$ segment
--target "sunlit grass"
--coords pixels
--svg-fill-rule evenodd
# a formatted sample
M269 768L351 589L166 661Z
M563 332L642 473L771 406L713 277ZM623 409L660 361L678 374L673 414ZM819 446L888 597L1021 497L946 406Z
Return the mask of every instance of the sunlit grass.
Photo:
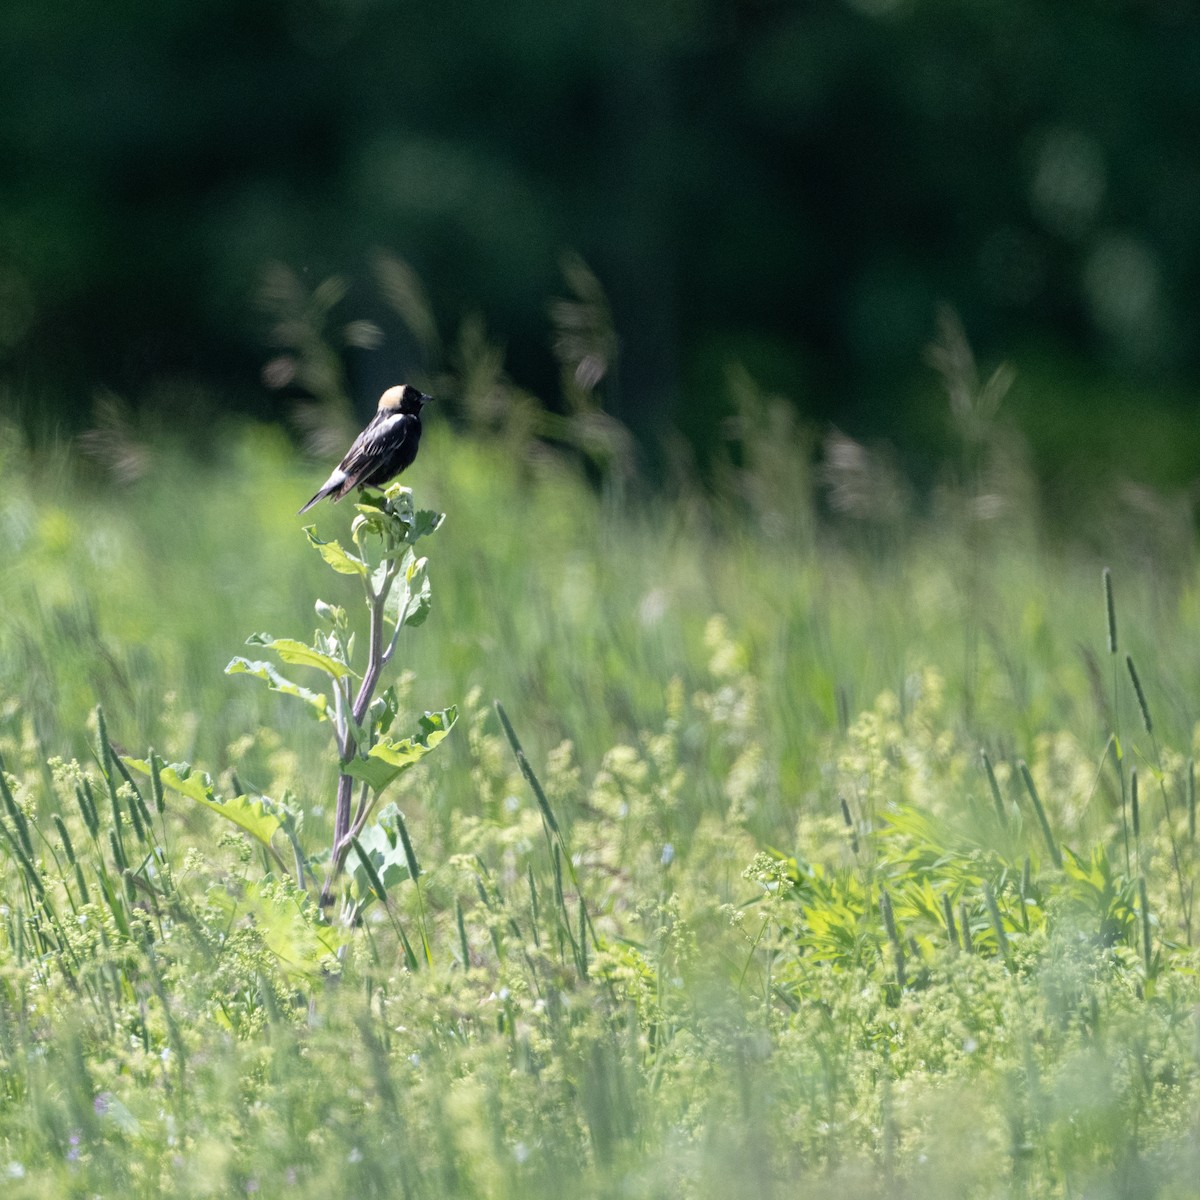
M862 504L819 519L806 454L786 439L765 437L711 490L601 498L566 461L530 461L435 424L410 479L419 503L448 513L430 551L434 610L396 654L409 712L461 704L464 716L442 750L395 787L422 870L422 891L404 884L349 939L339 968L310 937L319 917L294 893L263 882L264 865L242 840L172 797L144 843L160 859L156 905L123 876L107 831L90 840L60 757L78 757L105 805L93 712L99 703L121 751L193 762L229 794L238 784L298 803L317 844L330 818L336 773L326 727L223 669L252 632L309 638L315 598L361 606L307 547L296 512L319 474L270 429L229 430L220 460L197 467L180 448L158 447L138 482L109 485L63 452L29 462L10 439L3 454L0 745L67 951L41 954L22 920L45 909L10 843L0 838L6 905L0 951L0 1175L13 1195L266 1195L557 1196L786 1195L803 1186L863 1195L1188 1195L1195 1176L1194 902L1194 756L1200 598L1191 566L1047 542L1020 473L945 489L923 518ZM86 907L51 814L59 810L87 872L108 871L115 891ZM491 701L502 700L563 838L557 841L497 722ZM430 958L413 971L394 930L429 928ZM1119 646L1110 654L1102 566L1111 565ZM1139 769L1139 830L1126 858L1132 765ZM346 505L315 511L323 535L345 535ZM1124 655L1133 657L1154 733L1150 736Z

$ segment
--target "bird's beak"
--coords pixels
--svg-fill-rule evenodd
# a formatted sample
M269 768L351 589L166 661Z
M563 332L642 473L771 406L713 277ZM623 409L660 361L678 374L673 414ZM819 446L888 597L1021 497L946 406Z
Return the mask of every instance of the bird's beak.
M422 407L429 403L433 401L434 398L430 395L422 393L421 396L421 403Z

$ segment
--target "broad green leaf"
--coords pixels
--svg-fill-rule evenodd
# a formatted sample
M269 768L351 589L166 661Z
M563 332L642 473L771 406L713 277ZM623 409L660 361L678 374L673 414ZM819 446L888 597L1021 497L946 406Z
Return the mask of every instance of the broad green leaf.
M420 558L405 563L399 583L397 606L397 625L401 627L406 626L417 626L424 622L430 610L431 604L431 589L427 571L428 559Z
M349 553L336 540L324 541L316 536L315 526L307 526L304 530L310 543L321 555L324 560L336 571L345 574L365 576L367 572L366 564L359 558Z
M215 800L212 778L204 771L194 770L188 763L174 763L168 765L164 764L160 766L159 776L163 784L178 793L203 803L209 803ZM122 756L122 760L126 766L148 776L152 775L152 768L149 761Z
M263 646L277 653L283 661L291 664L309 666L323 671L335 678L341 678L347 675L357 675L346 664L315 648L289 638L276 639L267 633L251 635L247 640L247 645Z
M444 739L457 720L457 709L453 706L440 712L427 713L421 718L419 732L398 742L383 738L370 749L366 757L354 757L344 765L344 770L353 777L367 783L376 793L381 792L401 774L419 761Z
M201 800L203 804L249 834L266 847L271 848L271 837L282 825L281 818L268 808L264 798L243 796L225 799Z
M271 689L287 695L292 695L310 705L322 720L329 716L329 706L325 695L316 693L293 682L280 674L272 664L261 661L252 661L236 656L226 667L226 674L246 673L266 681Z
M270 849L272 836L282 825L281 818L274 812L265 798L256 798L243 795L223 800L215 795L211 777L202 771L194 770L187 763L176 763L160 767L159 776L164 786L216 812ZM149 776L152 772L149 761L123 757L123 761L127 767Z
M389 805L380 816L379 821L367 827L359 834L358 843L362 850L369 858L386 892L390 892L395 885L410 878L405 852L396 829L393 806ZM356 898L365 898L374 892L366 871L356 861L352 874L353 887Z
M414 515L414 523L411 539L415 541L418 537L427 536L435 532L443 523L445 519L445 514L431 510L419 510Z

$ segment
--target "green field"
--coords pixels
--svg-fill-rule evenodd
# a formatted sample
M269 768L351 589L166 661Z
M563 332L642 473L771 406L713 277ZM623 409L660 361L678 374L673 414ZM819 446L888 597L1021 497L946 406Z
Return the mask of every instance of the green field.
M27 452L11 429L0 433L0 746L8 781L0 821L0 1195L9 1198L200 1196L562 1197L986 1196L1179 1197L1200 1195L1195 796L1200 600L1191 531L1167 502L1112 485L1111 516L1084 512L1085 544L1039 514L1034 486L1000 437L970 442L926 502L903 504L904 481L852 446L818 474L802 441L765 407L710 485L614 486L512 435L477 438L435 424L405 484L446 523L423 543L433 595L427 621L401 631L387 682L396 682L396 732L414 730L422 713L458 707L449 737L379 797L400 812L361 836L374 876L353 856L325 915L315 900L330 842L338 756L312 705L224 671L253 633L309 641L318 597L364 619L357 579L332 572L308 544L295 511L324 475L274 430L230 426L205 464L166 444L140 448L135 481L117 485L75 450ZM163 791L131 763L163 760L209 774L216 808L200 803L178 767ZM351 508L316 509L319 536L349 544ZM528 759L524 774L493 703L499 700ZM315 690L321 672L289 665L287 675Z

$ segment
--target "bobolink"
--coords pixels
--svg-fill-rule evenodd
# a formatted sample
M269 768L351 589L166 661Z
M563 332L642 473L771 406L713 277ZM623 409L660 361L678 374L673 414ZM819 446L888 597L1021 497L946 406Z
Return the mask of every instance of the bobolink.
M432 398L409 385L397 385L386 390L381 397L374 417L353 443L341 462L318 491L298 512L302 514L327 495L336 501L358 486L381 486L410 466L417 455L421 433L420 412Z

